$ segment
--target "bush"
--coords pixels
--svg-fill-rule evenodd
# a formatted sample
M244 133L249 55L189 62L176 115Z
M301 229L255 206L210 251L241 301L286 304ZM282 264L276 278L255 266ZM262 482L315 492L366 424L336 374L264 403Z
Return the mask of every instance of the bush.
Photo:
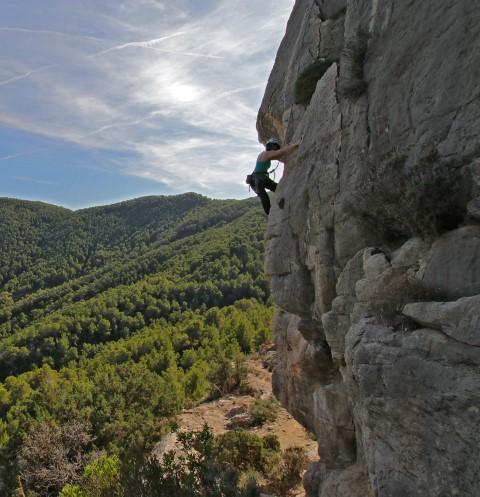
M59 497L120 497L121 493L120 482L120 461L118 457L112 456L102 455L88 465L86 467L81 480L81 484L67 484L62 490Z
M262 439L253 433L242 429L235 429L217 437L216 444L216 450L219 458L222 462L222 464L229 465L242 471L246 471L251 468L260 469L264 467L264 447Z
M279 440L277 436L273 434L268 434L263 437L263 445L265 449L275 451L275 452L280 451L280 444Z
M245 359L241 356L239 356L233 361L227 358L220 360L218 365L212 376L211 381L213 385L211 393L211 397L216 398L232 392L242 387L246 379L248 372L248 370L245 364Z
M140 495L147 497L256 497L260 494L260 483L273 468L272 457L277 455L276 463L280 462L279 451L264 448L263 439L252 433L242 430L237 430L215 437L206 425L200 432L178 432L179 450L172 451L164 455L161 461L151 459L146 462L133 465L145 467L133 481L124 486L124 495ZM131 478L130 465L125 467L126 478Z
M243 430L237 430L215 437L209 427L205 426L200 432L177 432L178 444L177 449L164 454L161 460L151 457L151 452L132 454L120 464L117 458L104 456L88 466L80 483L63 487L61 497L120 497L131 496L154 497L257 497L263 492L272 490L277 495L286 496L294 486L298 485L305 463L305 457L302 449L288 449L282 454L278 440L274 434L262 438L253 433Z
M278 495L285 496L289 495L292 489L299 485L302 479L302 475L307 463L306 453L303 448L297 447L293 447L286 449L282 456L281 464L273 475L268 485L268 491Z
M20 476L25 483L27 491L32 491L39 497L49 497L57 494L68 483L75 483L79 482L84 469L90 458L89 453L93 439L90 435L85 425L75 421L59 426L49 422L40 423L25 439L19 454L19 465L21 469Z
M296 81L294 91L295 99L295 103L308 106L315 91L317 83L322 77L328 69L335 61L331 59L321 58L314 62L301 72Z
M68 484L63 487L63 488L59 495L59 497L89 497L87 493L78 485L72 484Z
M469 196L469 181L461 169L440 163L437 154L433 153L407 169L405 156L393 154L375 164L367 164L368 175L358 189L355 202L350 205L351 212L361 216L382 239L391 242L417 236L424 238L437 235L458 226L462 221L466 213L466 206Z
M253 425L262 425L267 422L273 422L277 420L278 414L278 402L272 397L266 399L256 399L251 405L249 410L253 421Z

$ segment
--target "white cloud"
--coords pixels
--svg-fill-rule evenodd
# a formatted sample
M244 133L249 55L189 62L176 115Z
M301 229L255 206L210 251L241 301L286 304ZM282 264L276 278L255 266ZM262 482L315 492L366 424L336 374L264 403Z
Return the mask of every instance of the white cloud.
M166 184L176 191L193 190L220 197L238 195L245 191L243 181L259 150L255 125L257 111L274 57L294 0L219 0L205 4L215 4L195 18L189 1L176 2L176 6L153 0L126 0L117 4L115 9L105 9L95 12L94 6L82 10L83 22L95 18L99 32L69 33L57 30L55 24L44 30L0 26L0 43L8 39L13 48L0 58L0 65L13 71L10 75L2 71L0 83L0 124L98 149L117 150L135 154L136 159L112 165L122 173L152 179ZM24 54L29 66L18 64ZM35 46L33 51L27 52L27 46Z

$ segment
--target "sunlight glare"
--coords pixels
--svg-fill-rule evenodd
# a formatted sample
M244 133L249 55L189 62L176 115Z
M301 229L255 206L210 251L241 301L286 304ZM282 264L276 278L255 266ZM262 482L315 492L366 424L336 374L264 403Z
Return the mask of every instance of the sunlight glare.
M199 93L198 89L191 85L185 84L181 84L170 88L171 93L173 98L179 102L186 103L191 102L199 98Z

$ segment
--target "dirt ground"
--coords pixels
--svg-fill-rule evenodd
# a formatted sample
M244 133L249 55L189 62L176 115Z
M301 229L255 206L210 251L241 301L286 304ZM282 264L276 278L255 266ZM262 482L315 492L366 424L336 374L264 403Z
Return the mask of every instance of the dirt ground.
M186 430L200 430L206 422L216 436L227 431L226 426L229 420L226 416L230 410L237 407L248 407L256 398L252 395L237 396L231 395L214 401L204 403L184 412L180 419L179 425ZM297 446L303 447L312 461L318 459L317 452L317 444L303 427L283 408L279 406L278 419L274 422L265 424L261 427L251 430L261 436L270 433L274 433L278 436L282 449ZM247 363L249 371L247 383L255 392L257 396L268 397L272 395L271 373L265 368L263 368L260 360L250 359Z
M263 367L261 359L249 359L247 363L249 371L247 382L255 393L251 395L232 395L210 402L206 402L184 412L179 421L180 427L188 431L200 430L207 423L215 435L221 434L227 431L227 424L229 420L227 415L231 409L239 407L247 408L255 400L255 396L268 397L272 395L272 386L271 373ZM310 462L318 460L317 449L317 444L303 427L283 408L279 406L278 417L275 422L268 422L262 426L250 430L261 436L272 433L278 436L282 450L291 447L303 447ZM301 497L305 495L302 487L294 495Z

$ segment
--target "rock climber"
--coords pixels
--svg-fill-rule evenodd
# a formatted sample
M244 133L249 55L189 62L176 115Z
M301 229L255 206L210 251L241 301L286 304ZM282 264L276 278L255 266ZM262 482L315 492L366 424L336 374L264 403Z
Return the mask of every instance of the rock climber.
M266 150L260 153L257 159L255 168L253 173L247 177L247 182L259 197L265 212L268 215L270 211L270 200L266 189L275 192L277 183L269 178L269 171L272 160L278 160L284 163L284 158L292 151L299 146L299 142L287 145L282 147L278 140L271 138L265 144Z

